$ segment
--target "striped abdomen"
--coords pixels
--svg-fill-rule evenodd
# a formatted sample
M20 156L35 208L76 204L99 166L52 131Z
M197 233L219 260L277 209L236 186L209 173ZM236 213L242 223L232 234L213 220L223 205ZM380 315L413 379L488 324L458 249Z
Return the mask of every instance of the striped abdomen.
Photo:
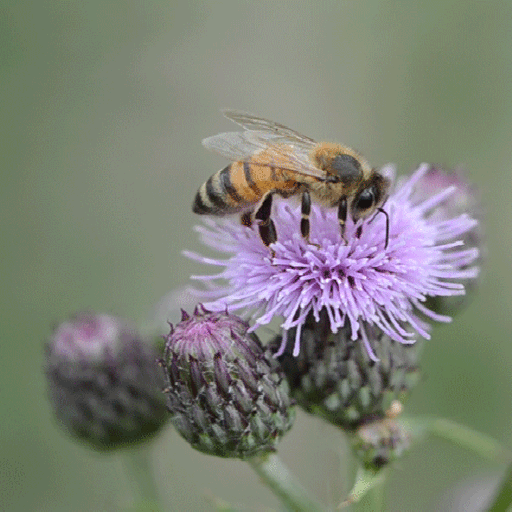
M193 205L193 211L198 214L222 215L235 213L245 210L258 203L267 191L275 191L285 195L293 193L297 188L298 184L295 180L291 180L284 176L283 170L274 166L258 163L253 163L249 160L244 162L240 161L232 163L212 176L201 186L196 195Z

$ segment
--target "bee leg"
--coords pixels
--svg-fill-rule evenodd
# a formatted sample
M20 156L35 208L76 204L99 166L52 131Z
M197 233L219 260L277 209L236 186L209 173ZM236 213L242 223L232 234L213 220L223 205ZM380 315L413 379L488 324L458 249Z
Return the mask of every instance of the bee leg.
M311 197L308 189L302 193L301 200L301 222L300 226L302 237L306 240L308 244L316 246L318 249L321 245L311 242L309 238L310 234L310 223L311 201Z
M310 222L309 218L311 209L311 199L309 191L305 190L302 194L301 199L301 221L300 225L301 233L304 239L309 243L310 227Z
M243 213L240 220L242 225L247 227L251 227L252 225L252 213L254 213L250 210Z
M348 206L346 197L342 197L338 205L338 219L340 227L342 239L347 243L347 241L345 238L345 228L347 216Z
M254 218L259 221L258 226L260 236L265 246L269 246L277 241L277 234L274 223L271 218L272 200L272 194L268 193L256 212Z

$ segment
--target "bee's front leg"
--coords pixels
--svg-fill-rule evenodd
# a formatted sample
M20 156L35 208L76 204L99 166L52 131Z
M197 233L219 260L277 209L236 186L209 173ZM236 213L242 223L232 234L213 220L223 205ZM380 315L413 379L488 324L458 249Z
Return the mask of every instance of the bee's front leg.
M338 219L340 227L342 239L347 243L347 242L344 235L345 233L345 228L347 216L348 206L346 197L342 197L338 205Z
M270 191L265 197L261 204L258 208L254 216L255 220L259 221L258 224L259 234L265 246L269 246L277 241L277 234L275 225L271 218L272 200L272 194Z

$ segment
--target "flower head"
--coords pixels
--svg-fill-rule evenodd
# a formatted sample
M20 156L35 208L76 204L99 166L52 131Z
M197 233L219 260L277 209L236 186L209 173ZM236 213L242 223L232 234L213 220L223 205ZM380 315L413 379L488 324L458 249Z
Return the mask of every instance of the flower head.
M437 217L431 213L442 206L456 191L455 186L441 187L432 195L417 200L417 188L431 167L424 163L410 178L392 192L384 207L389 216L389 242L386 246L386 217L378 215L355 224L349 220L346 226L344 241L341 236L336 211L316 205L312 207L310 244L300 234L300 206L289 199L276 200L272 215L277 231L277 241L270 250L261 243L256 226L246 228L235 219L206 220L206 225L197 228L205 244L227 255L227 259L205 257L191 253L186 253L201 262L222 268L215 276L193 276L208 285L202 296L211 300L205 306L217 310L228 307L232 310L248 309L256 323L252 329L268 323L276 316L283 316L282 328L286 331L296 327L294 353L299 354L301 328L310 312L317 322L323 310L328 316L332 333L346 325L350 326L351 340L362 339L372 358L376 358L367 340L363 324L374 325L391 338L402 343L413 343L417 332L427 339L429 326L422 318L449 322L449 317L437 314L424 305L428 297L461 295L465 293L461 280L475 278L479 270L473 264L478 256L478 248L464 246L463 236L477 226L477 221L465 213ZM390 175L393 171L390 167L382 171ZM286 345L285 336L280 353Z

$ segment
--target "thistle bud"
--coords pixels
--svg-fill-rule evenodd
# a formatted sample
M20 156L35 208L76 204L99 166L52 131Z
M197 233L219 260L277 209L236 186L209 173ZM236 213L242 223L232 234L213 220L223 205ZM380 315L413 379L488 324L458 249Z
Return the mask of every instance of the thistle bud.
M386 418L361 425L351 436L351 443L356 455L365 468L376 472L395 460L399 459L409 447L411 442L411 435L401 423L396 418Z
M278 441L292 426L294 417L287 381L272 353L264 349L256 335L248 332L249 325L238 317L225 313L212 313L198 305L192 317L184 313L181 323L171 329L166 341L166 346L162 363L168 384L167 392L169 408L175 428L195 449L208 454L223 457L247 458L264 452L273 451Z
M317 415L347 431L353 431L366 422L385 418L395 401L402 402L419 379L418 361L421 342L409 345L394 341L375 326L368 325L364 326L367 339L375 358L370 357L368 348L362 340L352 340L350 327L344 327L336 333L331 333L329 320L324 310L318 323L311 314L302 328L300 342L302 351L295 357L292 353L292 343L288 343L284 352L279 359L290 384L292 396L303 409L312 414ZM275 350L282 344L280 335L270 345ZM295 329L288 332L288 339L293 342L295 335Z
M445 171L438 167L431 167L425 175L416 184L412 198L414 202L420 203L451 187L455 190L449 196L431 212L430 218L441 222L464 215L480 220L482 216L479 196L476 189L468 182L461 171ZM477 287L479 282L476 278L475 268L481 267L484 242L482 223L478 221L473 228L461 234L462 248L458 250L460 254L459 265L460 278L459 282L464 285L466 293L462 295L440 296L442 295L428 297L426 303L427 307L436 313L444 315L452 315L460 311L468 304L471 294Z
M50 403L59 422L71 435L85 441L98 450L114 449L130 443L145 441L162 427L168 417L162 393L163 381L156 362L157 352L153 347L141 339L137 332L125 322L112 316L89 313L81 313L62 323L56 328L46 346L46 373Z

